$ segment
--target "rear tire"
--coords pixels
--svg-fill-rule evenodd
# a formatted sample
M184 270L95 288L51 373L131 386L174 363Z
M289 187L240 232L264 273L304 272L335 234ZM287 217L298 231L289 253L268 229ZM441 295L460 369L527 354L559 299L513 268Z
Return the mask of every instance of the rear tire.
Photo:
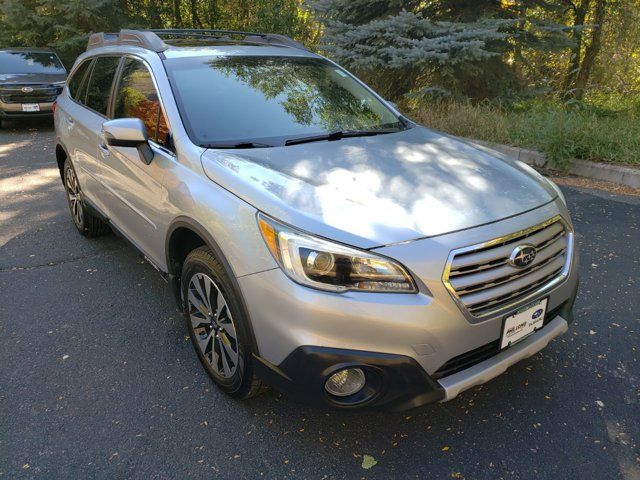
M234 398L245 399L256 395L264 389L263 383L253 375L254 349L252 345L250 328L240 306L240 299L223 266L208 247L204 246L192 251L187 257L183 265L181 280L181 287L185 317L191 340L200 361L211 378L222 391Z
M79 183L71 161L67 158L64 165L63 174L64 184L69 208L74 224L79 232L84 236L89 237L95 237L103 235L110 232L110 226L100 218L92 213L87 209L83 199Z

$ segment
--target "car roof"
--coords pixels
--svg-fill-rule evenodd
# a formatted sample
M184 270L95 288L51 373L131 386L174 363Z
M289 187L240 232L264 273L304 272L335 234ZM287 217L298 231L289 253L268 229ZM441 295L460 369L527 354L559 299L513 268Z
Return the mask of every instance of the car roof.
M113 49L126 52L139 49L157 53L167 58L225 55L243 55L247 56L264 55L299 56L318 56L311 52L302 44L289 37L280 34L248 32L231 30L188 29L136 30L123 29L116 33L100 32L92 34L89 38L86 53L113 52Z
M309 51L285 46L255 44L239 43L221 43L219 44L211 44L199 46L181 46L171 45L163 53L167 59L196 57L211 56L280 56L313 57L320 58L320 56Z

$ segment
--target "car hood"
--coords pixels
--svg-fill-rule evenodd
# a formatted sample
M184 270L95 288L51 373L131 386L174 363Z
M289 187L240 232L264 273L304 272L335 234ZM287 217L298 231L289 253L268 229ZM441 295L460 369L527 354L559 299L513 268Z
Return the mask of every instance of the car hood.
M270 216L309 232L363 248L368 248L443 234L493 222L537 208L553 200L556 194L542 177L525 164L444 134L417 126L401 132L370 137L348 138L336 141L323 141L291 146L234 150L206 150L202 156L203 169L209 178Z
M66 77L66 73L61 73L57 74L53 73L49 74L25 73L17 73L13 74L0 74L0 84L48 84L65 81Z

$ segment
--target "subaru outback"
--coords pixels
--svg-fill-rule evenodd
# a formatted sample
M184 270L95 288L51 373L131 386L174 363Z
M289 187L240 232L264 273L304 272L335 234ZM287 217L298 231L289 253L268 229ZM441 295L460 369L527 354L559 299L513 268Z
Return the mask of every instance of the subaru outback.
M282 35L210 30L122 31L116 34L101 33L91 36L87 51L77 59L55 110L56 156L73 221L81 235L96 236L113 229L135 246L169 283L186 320L192 344L207 373L223 391L235 398L250 398L268 384L306 403L343 408L372 407L399 410L456 397L460 392L494 378L515 363L538 352L569 327L578 280L573 228L564 197L557 186L521 162L416 124L340 66Z

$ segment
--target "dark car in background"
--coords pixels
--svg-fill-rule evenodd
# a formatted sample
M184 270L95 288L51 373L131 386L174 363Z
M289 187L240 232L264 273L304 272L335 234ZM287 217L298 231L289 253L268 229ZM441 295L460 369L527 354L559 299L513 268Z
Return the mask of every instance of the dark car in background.
M56 53L50 49L16 48L0 49L0 128L3 119L28 118L47 116L51 116L53 112L53 104L57 97L62 91L66 80L67 72Z

